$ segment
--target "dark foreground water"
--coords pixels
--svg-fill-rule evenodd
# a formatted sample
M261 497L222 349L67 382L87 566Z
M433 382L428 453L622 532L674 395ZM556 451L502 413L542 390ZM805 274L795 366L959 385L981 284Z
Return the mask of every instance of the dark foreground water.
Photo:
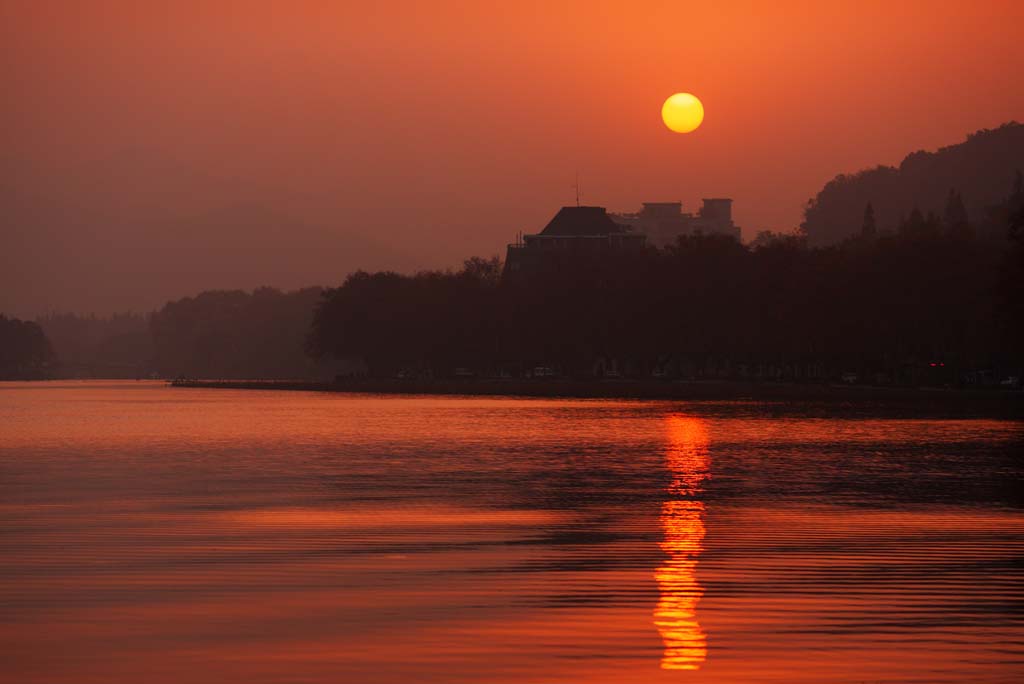
M381 397L282 392L171 389L158 383L0 383L0 681L21 683L166 682L1018 682L1024 680L1024 520L1021 495L1023 423L999 420L887 417L879 409L778 404Z

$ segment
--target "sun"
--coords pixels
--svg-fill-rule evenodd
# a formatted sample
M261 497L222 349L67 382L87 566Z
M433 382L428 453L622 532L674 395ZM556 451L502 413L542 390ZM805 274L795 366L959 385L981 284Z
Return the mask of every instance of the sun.
M662 109L662 117L665 124L669 129L677 133L688 133L693 131L701 125L704 117L704 109L700 100L695 96L689 93L676 93L668 98L664 103Z

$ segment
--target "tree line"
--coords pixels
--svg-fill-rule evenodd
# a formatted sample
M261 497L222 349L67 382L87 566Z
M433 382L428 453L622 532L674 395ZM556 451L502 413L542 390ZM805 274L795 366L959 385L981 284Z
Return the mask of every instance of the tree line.
M883 224L871 199L856 211L858 228L841 243L815 248L806 235L762 234L748 246L726 237L690 235L668 248L566 254L517 277L504 277L500 259L471 258L460 269L410 274L356 272L334 289L211 291L173 301L147 316L125 315L108 318L50 315L34 323L0 316L0 373L4 377L68 376L78 366L90 373L163 377L290 378L333 377L341 360L357 360L339 372L362 371L379 376L526 375L541 367L568 376L740 377L819 380L855 377L860 381L915 384L985 382L1020 373L1024 363L1024 182L1018 178L1012 193L988 215L1002 227L997 231L978 229L959 190L947 190L937 212L913 208L894 228Z
M264 287L251 291L208 291L168 303L150 317L149 327L153 343L152 369L161 377L250 378L309 378L317 373L316 362L305 352L306 338L312 322L313 312L322 290L317 286L290 292Z
M56 363L51 371L63 377L86 377L131 378L150 373L153 346L149 328L149 315L127 312L108 316L84 315L72 313L51 313L35 319L52 344Z
M316 356L364 358L371 374L420 373L441 376L462 372L520 375L540 365L570 376L600 375L613 361L618 373L672 377L747 377L821 379L855 376L862 381L916 384L978 382L1016 372L1024 365L1021 296L1024 291L1024 232L1019 225L1024 196L1019 190L1007 205L1015 211L1000 241L978 236L952 194L944 217L913 211L894 231L878 229L866 207L860 232L838 245L810 249L804 236L765 235L753 246L720 236L687 235L670 248L572 256L518 278L501 278L498 260L471 259L458 271L406 274L355 272L339 287L325 291L313 318L308 350Z
M2 318L0 341L0 378L138 378L149 377L278 378L309 378L325 372L306 352L306 340L321 288L315 287L290 292L264 287L249 292L238 290L210 291L172 301L150 314L120 313L104 316L57 313L45 315L33 322Z

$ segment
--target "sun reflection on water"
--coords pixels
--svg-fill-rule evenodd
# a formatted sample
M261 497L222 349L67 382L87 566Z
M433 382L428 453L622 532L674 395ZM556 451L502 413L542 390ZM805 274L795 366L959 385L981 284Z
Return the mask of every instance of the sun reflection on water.
M654 621L664 643L664 651L661 663L662 669L697 670L706 659L707 639L697 620L696 607L703 591L696 578L697 557L702 550L705 533L703 503L694 499L700 493L703 480L709 476L708 437L703 422L696 418L669 415L667 419L668 446L665 459L673 480L668 487L669 499L663 503L660 519L665 534L661 547L668 556L655 573L660 599L654 613Z

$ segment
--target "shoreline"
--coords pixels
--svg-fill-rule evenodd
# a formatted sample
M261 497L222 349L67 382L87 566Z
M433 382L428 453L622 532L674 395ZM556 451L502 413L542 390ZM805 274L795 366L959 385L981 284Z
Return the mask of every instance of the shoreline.
M342 393L416 395L504 396L513 397L628 399L710 401L747 400L793 400L835 402L877 402L916 403L953 406L958 404L1024 410L1024 392L994 389L989 390L866 386L860 385L810 384L729 381L571 380L552 379L536 380L479 379L419 380L380 378L349 378L330 382L283 380L172 380L169 386L185 388L302 391Z

